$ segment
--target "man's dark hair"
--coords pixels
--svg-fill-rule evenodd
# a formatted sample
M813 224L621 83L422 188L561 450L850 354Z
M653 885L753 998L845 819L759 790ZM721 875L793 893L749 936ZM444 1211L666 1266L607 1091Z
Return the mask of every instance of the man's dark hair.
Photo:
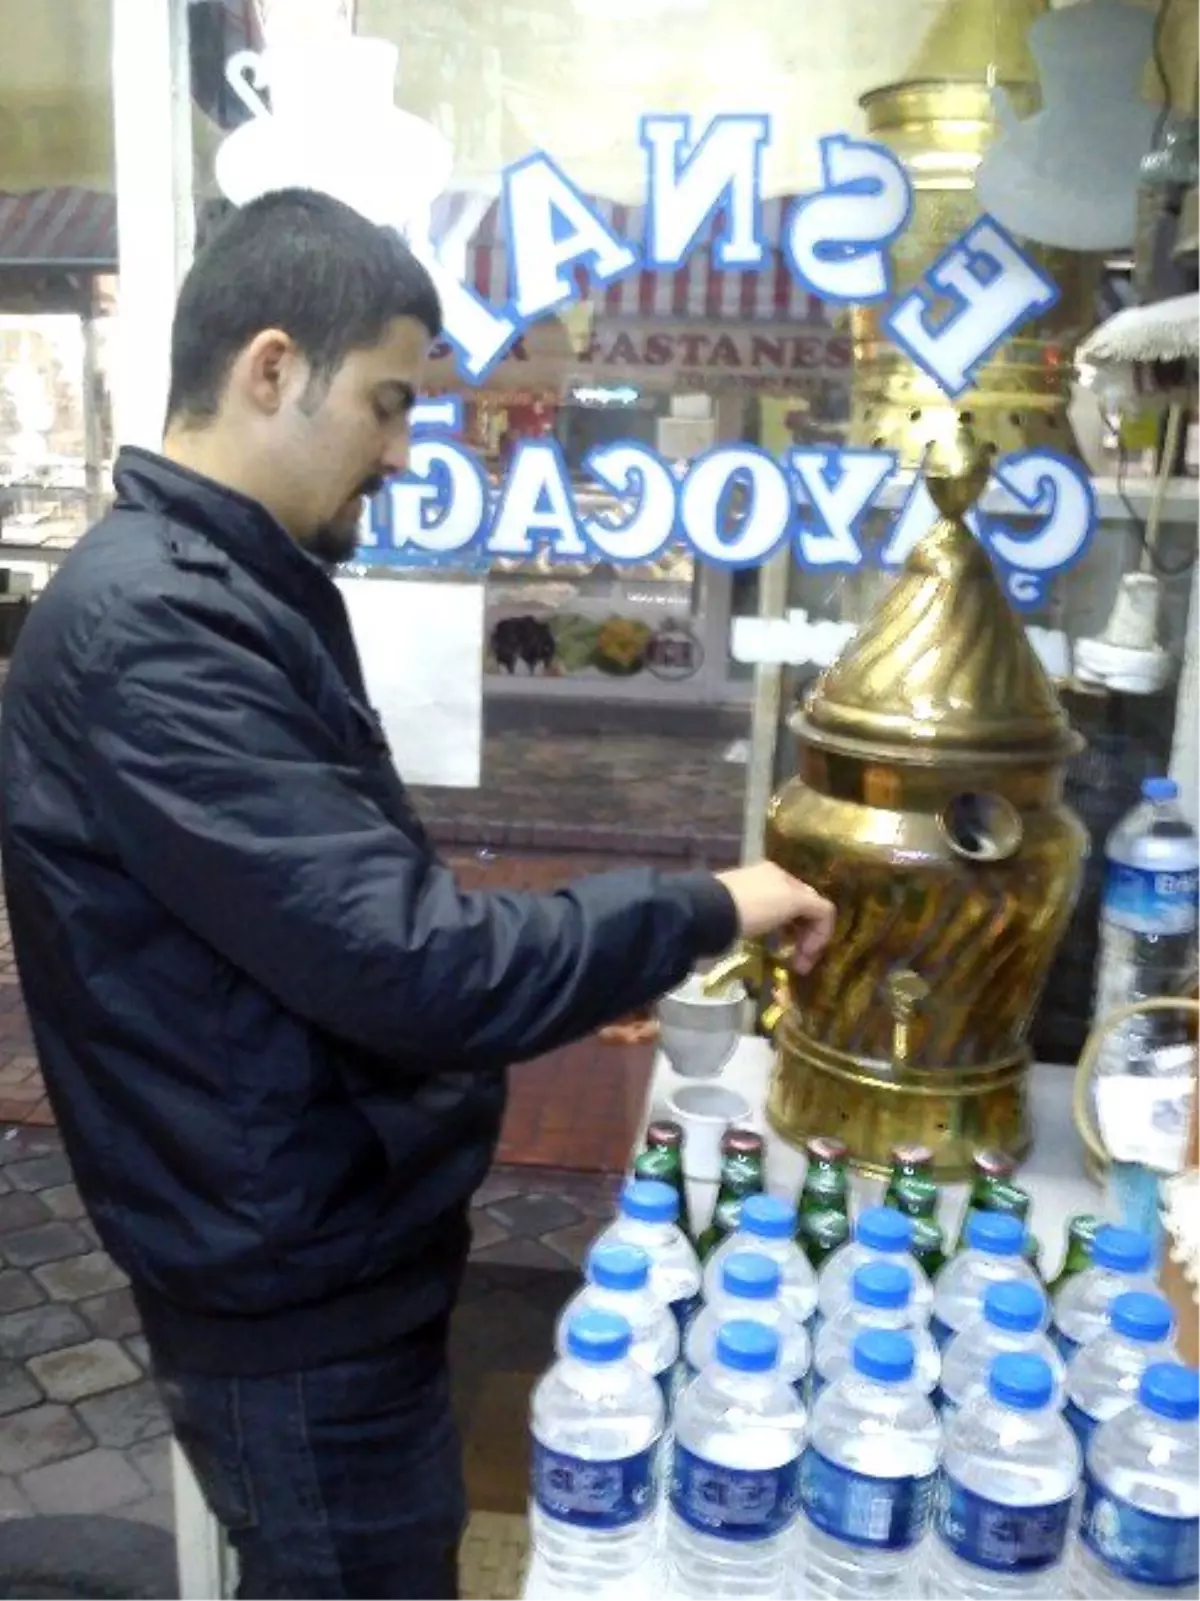
M392 319L411 316L436 339L442 328L440 302L432 278L396 232L376 226L344 203L313 190L291 189L268 194L238 210L197 255L181 289L173 323L168 417L206 420L215 415L231 367L238 353L260 332L276 326L292 337L307 357L318 380L328 380L351 351L375 345Z

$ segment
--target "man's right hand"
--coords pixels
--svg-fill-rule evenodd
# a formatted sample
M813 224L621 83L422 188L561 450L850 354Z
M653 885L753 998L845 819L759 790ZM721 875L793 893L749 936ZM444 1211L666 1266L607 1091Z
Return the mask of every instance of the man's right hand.
M835 907L809 885L769 861L716 875L735 901L741 934L747 938L759 938L778 931L795 931L792 965L801 975L810 971L828 943L833 931L836 915Z

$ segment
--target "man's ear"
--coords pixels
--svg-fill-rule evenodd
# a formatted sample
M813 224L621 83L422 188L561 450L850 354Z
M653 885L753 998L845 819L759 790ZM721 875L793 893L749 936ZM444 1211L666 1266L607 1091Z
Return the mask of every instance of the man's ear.
M298 370L303 364L303 358L291 337L279 329L268 329L258 333L239 355L230 374L230 385L237 386L250 404L266 414L273 414L279 410L289 388L302 376Z

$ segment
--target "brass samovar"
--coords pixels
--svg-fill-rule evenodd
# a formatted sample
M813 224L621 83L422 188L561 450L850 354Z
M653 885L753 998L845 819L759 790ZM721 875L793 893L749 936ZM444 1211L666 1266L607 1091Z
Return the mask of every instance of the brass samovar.
M888 146L907 168L913 194L912 217L891 251L895 295L909 290L936 260L981 215L974 189L975 170L998 128L991 86L1002 85L1019 116L1036 109L1041 94L1027 39L1029 27L1051 8L1048 0L947 0L900 80L862 96L869 136ZM952 401L889 337L882 327L888 304L858 306L851 313L854 359L850 444L897 451L902 466L917 468L931 440L951 447L960 414L966 413L977 435L1003 453L1030 448L1075 449L1066 413L1073 372L1070 354L1094 320L1093 298L1098 268L1095 258L1021 242L1060 288L1057 303L994 351L981 368L973 389ZM934 302L935 318L951 310L949 302Z
M977 1147L994 1145L1020 1157L1031 1141L1026 1094L1028 1028L1077 894L1089 837L1062 797L1065 763L1081 747L983 549L962 519L987 480L991 454L964 432L929 460L925 478L941 518L913 552L881 606L818 681L792 723L799 743L798 771L769 806L765 854L830 897L838 911L831 946L810 975L788 974L779 954L743 953L742 972L772 970L781 1006L773 1020L777 1054L767 1109L771 1124L797 1145L812 1134L838 1135L867 1170L885 1171L893 1145L917 1141L933 1148L941 1177L963 1175Z

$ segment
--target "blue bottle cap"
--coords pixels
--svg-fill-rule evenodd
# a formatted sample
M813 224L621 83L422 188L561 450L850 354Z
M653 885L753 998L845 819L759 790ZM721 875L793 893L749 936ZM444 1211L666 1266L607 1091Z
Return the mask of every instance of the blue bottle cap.
M853 1364L855 1371L867 1378L886 1383L905 1381L912 1376L915 1364L915 1353L911 1337L905 1332L875 1329L862 1332L856 1337L853 1347Z
M1176 782L1168 777L1148 777L1142 781L1141 792L1143 799L1155 803L1175 800L1178 796L1179 790Z
M1200 1414L1200 1377L1195 1370L1176 1363L1165 1362L1152 1364L1143 1374L1138 1393L1139 1400L1146 1409L1166 1419L1176 1421L1195 1421Z
M630 1325L624 1318L605 1311L584 1311L571 1318L567 1331L567 1349L570 1355L584 1362L599 1364L614 1362L626 1356L630 1348L632 1337Z
M779 1341L777 1333L764 1325L747 1320L734 1320L723 1325L719 1330L716 1345L716 1358L721 1365L733 1370L749 1373L767 1372L776 1366L779 1358Z
M908 1305L912 1290L912 1275L903 1264L883 1261L867 1263L857 1269L852 1276L852 1297L857 1304L882 1309L898 1309Z
M985 1292L983 1310L986 1321L995 1327L1014 1332L1032 1332L1040 1327L1045 1313L1045 1298L1035 1286L1020 1280L1014 1280L991 1284Z
M1022 1411L1038 1410L1048 1404L1053 1393L1053 1377L1048 1363L1040 1356L1031 1353L1011 1352L996 1356L989 1371L989 1391L994 1400L1005 1406Z
M645 1286L649 1280L650 1260L645 1251L636 1246L613 1243L596 1245L589 1254L587 1265L587 1276L592 1283L602 1288L620 1291L635 1291Z
M782 1198L767 1194L757 1194L749 1197L743 1203L740 1226L742 1231L766 1239L791 1239L795 1233L796 1223L796 1208Z
M1170 1337L1174 1322L1172 1308L1164 1297L1147 1292L1129 1291L1114 1298L1109 1307L1109 1319L1111 1327L1115 1332L1131 1340L1146 1343L1158 1343Z
M621 1211L624 1216L648 1223L670 1223L677 1219L679 1212L679 1197L671 1186L657 1180L633 1180L626 1185L622 1194Z
M910 1249L914 1231L913 1221L891 1207L875 1206L864 1210L860 1215L855 1226L855 1239L864 1246L872 1250L885 1253L905 1252Z
M1091 1248L1092 1264L1120 1273L1133 1274L1147 1270L1151 1264L1153 1249L1149 1236L1133 1229L1107 1224L1097 1229Z
M998 1257L1015 1257L1021 1254L1024 1242L1024 1228L1022 1222L1014 1216L998 1212L975 1211L968 1222L967 1233L967 1243L970 1248Z
M773 1260L759 1253L739 1251L731 1254L723 1264L721 1281L723 1290L731 1295L742 1299L764 1301L772 1300L779 1294L781 1283L780 1267Z

